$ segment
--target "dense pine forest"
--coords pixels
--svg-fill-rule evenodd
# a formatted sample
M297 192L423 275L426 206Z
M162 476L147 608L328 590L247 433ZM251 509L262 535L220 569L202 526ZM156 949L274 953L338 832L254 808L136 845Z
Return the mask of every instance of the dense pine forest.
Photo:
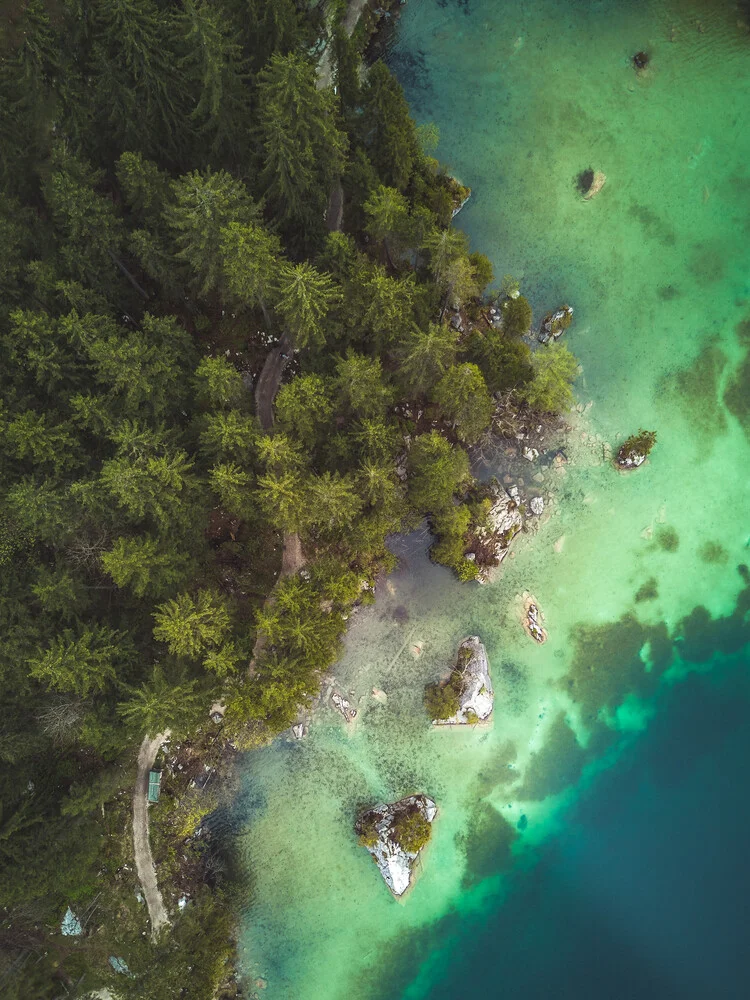
M376 14L368 8L351 38L341 25L346 6L290 0L13 0L4 3L0 52L0 698L0 995L10 999L81 997L105 988L116 998L233 997L233 912L246 890L200 825L217 800L187 780L223 748L249 749L289 726L338 653L351 609L370 598L376 574L392 565L385 538L429 518L436 540L431 555L470 580L478 569L465 555L468 537L488 508L471 476L468 449L489 430L498 395L547 411L568 407L575 361L558 345L532 352L523 338L532 318L522 295L502 300L502 325L486 319L492 266L450 222L466 191L434 160L435 129L415 126L399 85L383 63L361 64ZM143 737L168 730L183 756L152 817L154 852L171 923L153 944L133 865L131 811L136 753ZM75 913L81 933L60 933L67 907ZM334 73L330 87L318 71L324 51Z

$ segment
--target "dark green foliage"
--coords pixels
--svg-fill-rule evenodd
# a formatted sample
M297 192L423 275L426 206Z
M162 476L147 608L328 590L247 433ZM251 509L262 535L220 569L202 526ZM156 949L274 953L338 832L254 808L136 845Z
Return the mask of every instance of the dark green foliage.
M534 409L550 412L562 412L570 408L573 402L572 383L577 373L578 364L575 358L567 348L557 342L541 350L536 350L532 355L533 380L523 387L523 396Z
M313 63L297 55L282 56L275 54L260 75L258 87L259 133L264 148L264 165L259 178L274 218L290 232L296 226L310 239L322 235L322 220L331 185L342 173L347 142L345 136L336 126L334 96L330 91L317 89Z
M472 335L466 346L468 358L478 366L484 376L488 390L492 393L521 388L533 380L534 372L531 362L531 351L527 344L518 338L510 338L498 330L491 328L482 333L476 333Z
M459 651L456 664L447 680L430 684L425 687L424 703L429 716L432 720L443 721L449 719L457 713L460 707L460 701L464 691L464 669L471 655L470 651L463 646Z
M431 834L431 825L420 810L415 806L407 809L403 809L398 812L393 823L393 836L404 851L414 854L418 853L429 841Z
M431 518L431 527L436 540L430 550L430 559L452 569L461 581L465 582L476 578L478 574L476 563L466 558L467 540L472 517L469 507L465 505L452 505Z
M378 62L369 69L362 96L364 111L361 122L361 134L369 156L379 175L385 182L400 191L405 190L422 155L415 126L401 87L383 62Z
M443 317L457 303L477 322L492 267L449 222L466 191L428 158L398 83L381 63L359 84L360 36L336 35L333 60L340 93L318 86L315 51L327 12L292 0L64 0L11 5L0 41L0 422L0 856L0 981L4 995L49 997L108 988L119 996L212 998L228 975L229 917L221 899L197 888L192 902L156 946L150 942L132 884L132 762L143 735L170 729L174 738L255 745L291 723L337 657L351 607L371 599L367 584L394 564L385 538L429 515L436 539L431 555L467 580L477 574L466 554L475 512L466 495L471 479L464 443L474 441L489 421L489 392L514 387L550 406L568 400L571 357L537 351L547 367L536 379L521 341L488 330L464 343ZM168 862L158 873L167 886L181 863L201 871L201 843L175 845L177 833L153 822ZM82 912L96 899L95 932L72 945L49 936L70 902ZM255 393L268 352L275 427L266 431L268 407L255 415ZM326 232L325 209L342 182L345 232ZM430 833L416 813L399 834L412 848ZM108 972L107 955L123 955L133 978ZM221 730L207 719L217 697L228 706ZM300 550L307 563L304 575L288 568Z
M452 505L455 492L460 492L469 479L469 463L465 452L451 444L435 430L428 434L419 436L413 443L408 459L409 481L409 501L419 514L440 514Z
M360 845L367 847L374 847L378 840L379 835L377 828L377 815L370 812L363 815L358 821L356 825L356 830L358 834Z
M499 305L503 320L503 332L512 337L521 337L529 331L532 320L532 311L530 303L522 294L517 296L505 298Z
M493 405L482 374L477 366L469 363L453 366L447 370L433 390L432 399L436 403L445 419L452 423L459 438L470 444L475 443L491 422Z
M619 454L621 458L637 456L648 456L656 443L657 435L655 431L647 431L640 429L637 433L628 437L621 447Z
M426 687L424 699L426 711L430 719L439 721L449 719L457 713L460 706L461 688L460 684L453 685L453 674L451 680L444 684L436 682Z

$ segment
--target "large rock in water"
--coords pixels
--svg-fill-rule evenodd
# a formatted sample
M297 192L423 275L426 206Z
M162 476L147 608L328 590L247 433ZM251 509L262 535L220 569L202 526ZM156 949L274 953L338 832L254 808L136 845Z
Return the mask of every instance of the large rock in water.
M434 725L454 725L469 724L488 720L493 711L494 697L486 650L478 636L470 636L460 643L456 671L461 673L462 691L459 701L459 708L456 714L446 719L432 719Z
M486 518L486 525L477 529L476 536L484 552L482 569L477 579L479 583L486 583L491 577L491 568L500 564L507 555L513 538L523 527L524 519L521 509L521 502L517 488L512 487L508 493L497 486L493 491L492 506Z
M406 851L396 839L397 819L407 813L419 812L430 825L437 814L437 804L430 798L422 794L407 797L391 804L379 804L361 815L356 824L356 829L361 841L374 859L386 884L395 896L400 896L409 888L414 864L421 851ZM371 843L367 837L373 838Z
M538 340L542 343L546 344L551 340L557 340L571 324L573 313L573 308L566 304L550 313L545 316L542 322L538 336Z

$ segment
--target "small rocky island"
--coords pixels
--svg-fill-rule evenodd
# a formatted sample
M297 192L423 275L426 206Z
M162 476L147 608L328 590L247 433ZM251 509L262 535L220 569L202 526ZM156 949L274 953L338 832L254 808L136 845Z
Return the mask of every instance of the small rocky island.
M415 861L430 839L432 823L437 813L436 803L426 795L419 794L410 796L391 804L379 804L360 815L354 827L360 842L371 854L391 892L398 898L409 888Z
M457 660L447 680L428 685L425 690L425 705L433 725L464 725L487 721L493 712L494 695L489 670L489 664L485 648L478 636L470 636L462 641L459 647Z
M640 429L637 434L631 435L623 444L618 451L615 462L617 468L624 471L633 470L643 464L656 443L656 432Z

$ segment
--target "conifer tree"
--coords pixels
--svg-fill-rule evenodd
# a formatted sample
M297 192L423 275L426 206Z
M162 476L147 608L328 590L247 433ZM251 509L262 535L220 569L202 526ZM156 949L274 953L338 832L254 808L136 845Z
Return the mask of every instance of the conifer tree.
M455 365L448 369L434 388L432 398L439 407L446 419L452 422L460 439L470 444L475 443L491 421L493 409L492 402L482 375L478 367L469 363Z
M278 276L278 299L276 308L282 317L296 347L300 349L310 346L320 347L325 341L324 321L330 310L340 297L340 293L329 275L318 271L314 266L305 261L296 265L283 265Z
M361 131L370 158L383 182L401 191L406 190L421 156L421 152L415 126L401 86L383 62L379 61L369 69L362 96L364 113L361 119Z
M210 649L220 646L230 629L230 618L226 604L219 594L202 588L195 597L185 593L158 606L154 614L154 637L165 644L174 655L196 659Z
M342 174L347 143L345 135L337 128L334 96L330 91L317 89L314 64L299 56L275 54L260 75L257 93L259 109L259 134L264 150L264 164L260 179L275 220L289 230L291 226L301 227L308 238L322 233L323 218L332 184Z
M105 626L86 626L77 636L73 630L66 630L54 639L50 646L31 659L28 665L30 674L54 690L73 693L84 698L89 697L92 693L104 691L115 678L117 664L126 662L132 654L132 649L125 636Z
M448 323L430 324L424 330L414 326L401 345L399 371L400 378L409 392L417 394L426 392L438 381L454 361L457 352L458 334Z
M171 183L171 199L164 211L164 217L173 239L176 250L175 257L184 267L186 285L201 297L206 297L219 286L222 272L222 231L232 223L248 224L256 219L258 211L244 185L225 171L213 172L210 168L203 172L193 171Z
M226 299L236 305L248 307L260 306L269 332L273 327L269 307L275 299L276 281L282 258L282 247L278 237L260 225L234 222L223 230L221 235L222 283Z
M249 66L239 41L240 27L227 9L203 0L182 0L182 11L178 18L184 52L180 62L180 67L195 96L195 104L190 115L196 132L195 159L204 163L209 155L219 162L241 167L247 153L249 133Z
M94 89L90 105L103 138L110 139L107 145L100 139L97 147L139 152L178 164L187 146L188 121L185 104L188 91L180 64L178 37L170 17L164 15L155 0L93 0L92 76Z
M185 555L165 547L152 535L146 534L128 538L122 536L114 540L112 548L101 555L102 566L119 588L129 588L137 598L148 593L158 597L167 593L184 580L191 566Z

